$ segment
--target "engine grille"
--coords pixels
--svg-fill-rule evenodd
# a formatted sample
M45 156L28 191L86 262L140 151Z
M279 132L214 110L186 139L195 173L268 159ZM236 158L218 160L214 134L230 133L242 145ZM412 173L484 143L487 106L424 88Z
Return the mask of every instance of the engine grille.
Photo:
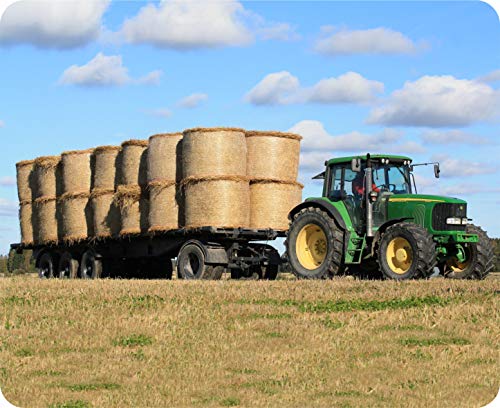
M465 231L467 225L448 225L446 222L446 218L453 217L466 218L467 208L466 204L439 203L434 206L432 217L432 226L435 231Z

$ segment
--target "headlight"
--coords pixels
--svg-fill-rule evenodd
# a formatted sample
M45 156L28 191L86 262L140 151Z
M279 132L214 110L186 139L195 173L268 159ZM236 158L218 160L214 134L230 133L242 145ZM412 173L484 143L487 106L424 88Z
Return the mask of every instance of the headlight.
M467 218L451 217L446 219L446 223L449 225L465 225L468 223L468 219Z

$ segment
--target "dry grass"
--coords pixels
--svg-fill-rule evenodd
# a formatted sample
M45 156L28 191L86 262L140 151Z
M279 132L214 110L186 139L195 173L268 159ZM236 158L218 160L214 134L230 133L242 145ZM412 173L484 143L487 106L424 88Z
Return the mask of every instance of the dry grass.
M42 281L26 278L1 279L0 384L6 398L18 406L66 407L183 406L209 407L222 406L288 406L292 407L339 406L480 407L492 400L498 390L499 280L479 282L452 282L439 279L423 282L364 282L341 279L328 282L277 281L270 282L94 281Z

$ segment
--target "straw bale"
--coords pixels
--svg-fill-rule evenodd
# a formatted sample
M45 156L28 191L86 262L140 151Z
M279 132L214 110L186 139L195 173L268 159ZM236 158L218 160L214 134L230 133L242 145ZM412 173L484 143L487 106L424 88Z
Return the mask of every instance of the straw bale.
M48 244L57 243L58 239L58 215L55 196L48 197L47 195L34 200L33 205L33 228L35 244Z
M29 200L30 202L33 198L34 176L33 172L34 166L34 160L27 160L16 163L17 176L17 180L18 196L20 202Z
M182 133L168 133L164 134L153 135L149 139L149 143L147 159L147 167L148 183L154 180L174 180L178 182L182 180L182 172L181 168L182 164Z
M114 202L120 208L121 222L120 235L123 236L143 233L147 232L148 226L149 201L139 185L132 186L126 185L118 186L118 187L114 197Z
M148 141L142 140L130 140L123 143L122 144L121 170L120 179L120 184L125 185L138 185L145 186L147 183L147 151Z
M247 162L247 150L244 130L233 128L213 128L211 129L199 128L184 131L182 167L184 177L203 177L209 175L215 175L222 176L231 175L246 176Z
M90 192L92 176L91 173L91 156L94 150L90 149L85 150L64 152L61 156L62 168L63 193L67 193Z
M185 226L189 228L196 228L205 226L209 226L225 228L235 228L240 227L244 228L249 226L249 204L250 200L249 193L249 183L247 177L237 176L208 176L199 178L193 177L183 180L185 207Z
M114 190L110 189L94 189L91 194L91 200L93 223L93 235L97 238L104 238L116 236L120 230L120 211L114 200Z
M93 189L114 189L117 182L116 178L117 174L116 170L120 165L119 161L121 148L118 146L101 146L94 149L93 172L93 180L92 185Z
M251 131L246 133L247 139L248 158L247 167L247 175L252 178L271 178L290 181L296 181L298 174L301 136L290 133Z
M149 194L149 215L148 232L158 232L171 230L179 228L182 216L181 212L182 206L177 205L181 201L179 185L174 182L176 181L163 181L157 180L148 184Z
M35 159L34 173L33 194L33 198L50 197L58 195L61 191L61 187L60 183L61 179L60 168L60 156L46 156Z
M61 207L61 221L60 236L63 241L71 243L80 241L85 239L92 235L92 214L91 207L89 203L89 198L90 194L86 192L81 192L79 193L66 193L57 199Z
M299 204L302 200L302 193L303 185L299 183L273 179L258 179L250 181L250 227L256 229L265 229L269 228L277 230L288 230L289 226L288 215L292 208Z
M32 224L33 212L32 203L30 200L20 202L19 213L21 236L21 243L27 245L31 245L34 243L33 234L33 222Z

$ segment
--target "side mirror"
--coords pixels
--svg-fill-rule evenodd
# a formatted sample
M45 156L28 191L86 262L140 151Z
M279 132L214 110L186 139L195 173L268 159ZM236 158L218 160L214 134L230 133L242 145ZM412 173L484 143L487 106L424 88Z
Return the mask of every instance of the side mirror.
M358 158L353 158L351 162L351 170L354 172L360 172L361 170L361 160Z
M440 169L439 164L435 164L434 167L434 172L435 178L439 178L440 176Z

